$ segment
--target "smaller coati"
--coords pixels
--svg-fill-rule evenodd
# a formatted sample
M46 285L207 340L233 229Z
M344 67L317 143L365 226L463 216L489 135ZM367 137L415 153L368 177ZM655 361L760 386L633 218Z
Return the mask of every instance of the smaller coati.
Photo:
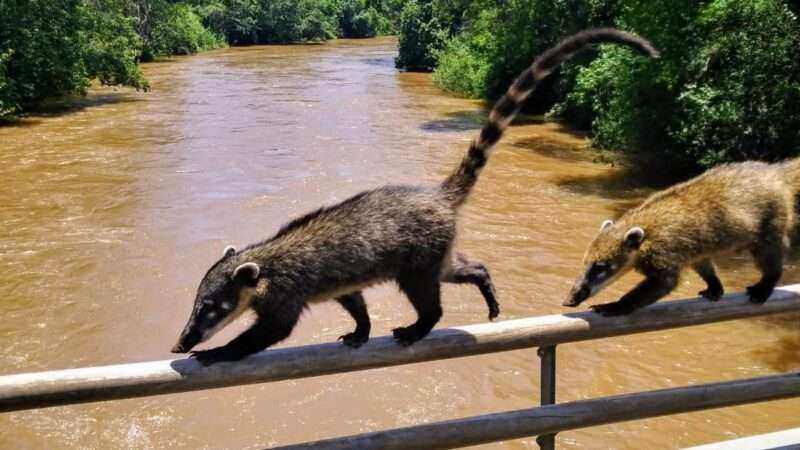
M356 321L355 331L341 337L346 345L357 347L368 340L370 321L361 291L374 284L394 280L410 300L418 315L416 323L393 330L394 338L402 345L410 345L427 335L441 317L440 282L472 283L480 288L489 309L489 319L496 317L499 311L489 273L482 264L469 261L451 250L456 234L457 211L464 204L488 158L491 151L538 82L574 53L591 43L604 42L623 44L650 56L657 54L646 40L614 29L586 30L568 38L539 57L534 64L517 78L505 95L496 103L478 137L474 139L460 165L439 185L427 187L411 186L387 186L358 194L334 206L325 207L290 222L269 239L238 250L227 248L220 260L211 267L200 283L191 315L172 352L183 353L209 338L244 311L251 309L256 313L255 324L222 347L193 353L202 364L240 359L289 337L304 307L313 302L336 299Z
M652 195L638 207L626 212L616 223L610 220L605 221L584 255L584 273L575 283L563 305L575 307L633 268L647 277L617 302L595 305L592 309L604 315L623 315L652 303L667 295L676 287L682 269L690 266L708 285L699 295L716 302L723 294L723 287L715 272L712 258L719 253L746 249L750 251L763 277L747 289L749 300L755 303L765 303L781 276L784 257L795 222L800 176L800 158L782 163L745 162L718 166L693 179Z

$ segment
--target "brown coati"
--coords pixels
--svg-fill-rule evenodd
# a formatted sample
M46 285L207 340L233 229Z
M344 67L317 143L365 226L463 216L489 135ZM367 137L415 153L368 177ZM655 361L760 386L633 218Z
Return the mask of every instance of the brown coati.
M670 293L676 287L682 268L691 267L708 286L698 294L716 302L723 294L723 287L715 272L712 258L721 253L749 249L762 275L757 283L747 288L748 299L755 303L765 303L781 276L784 258L795 223L798 191L800 187L800 159L780 163L745 162L718 166L693 179L652 195L638 207L626 212L616 223L607 219L601 226L600 231L586 251L584 259L584 273L575 283L563 306L576 306L633 268L647 277L618 301L594 306L594 310L604 315L623 315L650 304Z
M334 298L350 313L357 325L354 331L341 337L346 345L358 347L369 339L370 321L361 291L374 284L394 280L409 299L418 314L417 322L393 330L393 336L400 345L409 345L425 337L441 317L440 282L473 283L480 289L488 306L490 320L500 313L489 274L483 264L468 260L452 251L458 209L466 200L488 158L490 152L537 83L575 52L592 43L605 42L624 44L650 56L657 54L646 40L614 29L593 29L576 34L546 52L527 70L517 78L506 94L494 106L485 125L456 170L440 185L427 187L411 186L388 186L360 193L336 205L322 208L287 224L271 238L239 250L227 248L222 258L211 267L200 283L191 316L172 352L188 352L246 310L251 309L257 314L254 324L225 346L192 353L202 363L237 360L289 337L305 305Z

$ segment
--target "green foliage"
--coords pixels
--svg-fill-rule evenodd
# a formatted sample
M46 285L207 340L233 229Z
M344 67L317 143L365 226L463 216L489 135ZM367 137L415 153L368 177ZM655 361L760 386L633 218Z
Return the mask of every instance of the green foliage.
M84 41L85 13L79 0L17 0L0 2L0 52L5 55L5 75L7 79L8 103L14 105L42 98L85 89L88 83L85 65L82 56L82 45Z
M714 0L701 5L690 1L667 5L643 1L625 1L626 10L617 22L652 38L663 54L659 62L646 61L618 48L604 48L599 58L580 72L575 90L567 96L567 103L590 109L594 115L592 128L595 143L599 146L654 153L668 160L685 165L707 167L723 162L754 158L774 160L797 154L800 146L800 31L795 14L783 3L776 0Z
M341 4L341 9L339 18L340 36L348 38L360 38L373 37L380 34L388 34L393 28L389 18L382 15L378 10L371 6L368 6L366 0L344 0Z
M438 64L433 77L435 83L443 89L469 97L476 98L489 96L489 87L493 82L489 79L495 68L493 57L498 54L498 40L493 32L494 24L498 19L498 9L491 8L480 12L478 17L467 30L449 40L443 49L434 49L433 53Z
M228 43L241 45L271 43L284 43L314 41L322 41L336 37L360 38L392 33L395 28L395 21L402 3L400 0L217 0L202 8L207 26L224 37Z
M191 54L201 51L219 47L224 44L222 39L204 27L199 16L190 5L176 3L178 4L164 4L159 12L162 16L155 21L147 47L144 51L154 55L179 55Z
M121 13L125 5L121 1L113 0L96 0L89 4L86 16L88 27L87 39L84 48L84 58L88 77L98 79L103 85L125 85L134 87L138 89L148 89L148 85L139 68L137 61L142 43L140 36L135 32L133 19Z
M261 3L258 13L256 29L257 43L281 43L307 41L319 41L328 39L334 36L335 25L334 18L326 17L319 8L319 3L306 0L295 1L291 0L273 0Z
M636 32L652 40L663 54L659 61L646 60L624 48L609 46L584 52L539 86L527 106L529 110L552 113L580 127L591 128L595 145L632 152L649 152L677 167L706 167L726 161L755 158L780 159L800 152L800 25L797 20L798 3L786 0L726 0L653 2L648 0L449 0L416 0L407 4L401 19L399 67L424 68L435 67L434 82L444 89L470 97L497 98L534 57L566 35L591 26L615 26Z
M217 2L207 5L204 9L205 21L211 30L223 36L226 41L232 45L244 45L257 43L258 16L260 5L259 0L224 0L224 2Z
M389 33L395 30L403 0L0 0L0 120L19 112L27 104L51 97L84 92L93 78L106 85L126 85L141 89L149 88L137 63L159 57L193 53L222 46L227 42L234 44L309 42L323 41L337 36L366 37Z
M468 17L462 30L447 42L446 46L437 55L439 64L434 75L435 82L443 88L472 97L498 98L521 71L528 67L535 56L551 46L561 38L588 27L605 25L608 21L609 1L564 0L560 1L538 0L509 0L501 3L480 1L474 1L464 9ZM529 104L539 105L539 111L544 111L555 102L560 91L572 87L570 82L561 87L559 76L547 80L546 85ZM587 55L581 55L579 62L588 59Z
M84 92L92 78L99 78L101 82L109 84L126 84L145 89L146 84L135 64L135 52L130 49L138 40L133 32L130 20L112 13L116 4L109 1L88 2L80 0L10 0L0 2L0 119L9 118L27 104L51 97Z
M436 52L443 47L448 35L446 28L442 25L434 15L433 2L422 0L410 0L405 5L400 15L399 34L399 54L395 61L397 67L409 70L431 70L436 64Z
M2 119L9 116L17 110L18 106L15 102L16 100L16 96L11 84L12 80L8 77L6 68L8 59L10 58L10 51L7 50L6 52L0 53L0 119Z

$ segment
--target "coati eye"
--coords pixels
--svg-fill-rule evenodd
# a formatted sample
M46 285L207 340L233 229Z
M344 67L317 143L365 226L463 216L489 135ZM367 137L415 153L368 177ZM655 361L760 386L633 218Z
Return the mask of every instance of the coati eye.
M608 264L604 262L597 262L592 265L590 270L591 276L596 277L601 277L605 276L606 272L607 272Z

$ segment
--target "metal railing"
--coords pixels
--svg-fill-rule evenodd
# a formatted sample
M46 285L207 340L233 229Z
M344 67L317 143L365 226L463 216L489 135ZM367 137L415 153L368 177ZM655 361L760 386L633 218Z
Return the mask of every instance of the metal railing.
M473 417L307 443L284 448L449 448L530 436L540 436L537 440L543 449L553 448L555 433L566 430L676 413L800 396L800 373L787 374L555 404L556 345L574 342L789 312L800 312L800 284L778 288L764 305L749 303L743 294L731 294L716 303L701 299L662 302L628 316L606 318L591 312L536 317L436 330L410 348L399 347L388 337L374 338L357 350L335 343L267 350L236 363L220 363L205 368L193 359L171 360L0 376L0 412L118 399L140 397L316 376L528 348L538 347L541 360L541 407Z

